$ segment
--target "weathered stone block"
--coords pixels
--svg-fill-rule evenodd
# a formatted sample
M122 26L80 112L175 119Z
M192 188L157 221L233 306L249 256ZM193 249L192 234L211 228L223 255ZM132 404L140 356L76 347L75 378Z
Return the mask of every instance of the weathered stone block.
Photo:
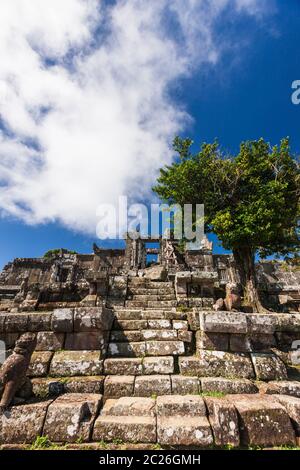
M275 336L270 334L252 334L250 338L251 345L253 353L254 352L266 352L275 347L276 343Z
M139 320L143 319L142 313L143 314L142 310L138 310L122 309L123 310L118 310L114 312L115 318L116 319L121 321L125 320Z
M152 330L157 329L161 330L162 329L171 329L172 327L171 321L167 319L149 319L148 322L148 329Z
M92 375L101 375L103 368L103 361L99 358L101 357L99 351L59 351L54 354L51 364L49 374L54 377Z
M134 388L134 396L145 397L150 397L153 395L162 395L171 394L171 381L169 375L150 375L146 376L140 376L136 377Z
M188 330L188 322L184 320L173 320L172 324L173 328L173 329L178 330Z
M122 397L118 399L111 399L107 400L101 412L101 415L122 416L139 416L156 417L156 403L155 399L151 398L139 397Z
M146 350L146 346L145 342L118 343L114 343L110 342L108 348L108 353L110 356L114 356L116 357L120 356L135 357L143 356L145 354Z
M198 377L193 377L178 375L171 375L172 390L172 394L176 395L180 395L197 394L201 391L199 379Z
M242 313L222 312L200 312L200 330L207 332L222 333L226 333L247 334L247 322L246 315Z
M247 379L229 379L221 377L202 377L200 380L202 391L203 393L218 392L226 394L249 394L258 393L259 391L258 387L251 381Z
M110 341L113 342L139 342L143 341L142 331L138 330L113 330L112 332L111 330Z
M114 318L113 311L104 307L84 307L80 308L76 308L74 311L74 332L88 332L96 330L106 331L110 331Z
M290 396L281 395L277 395L273 397L284 407L290 418L295 431L297 437L299 437L300 435L300 398L298 398Z
M205 349L206 350L211 350L228 351L229 345L229 335L225 333L207 333L200 330L196 332L196 347L197 351Z
M251 356L257 379L260 380L264 380L268 381L273 380L283 380L287 379L287 372L286 367L279 357L274 354L270 353L252 353Z
M178 330L178 340L185 342L190 343L193 341L193 333L192 331L184 330Z
M114 324L114 328L116 329L129 330L140 330L147 329L148 325L147 320L115 320Z
M53 396L57 396L64 393L65 389L64 388L64 383L58 379L43 377L45 378L32 378L31 380L32 390L33 396L43 399L44 398Z
M284 350L287 351L291 350L293 342L296 341L300 341L300 332L276 332L275 334L279 348Z
M7 333L22 333L28 331L28 315L23 313L18 314L16 313L8 313L5 320L4 327L4 331Z
M51 330L51 324L52 312L33 312L28 314L28 331L32 332L49 331Z
M117 440L128 443L156 443L156 421L155 417L139 416L110 416L100 415L97 419L94 426L93 439L95 441L102 441L109 442Z
M64 333L57 333L49 331L40 331L37 335L37 342L36 351L56 351L62 349L63 349L65 336Z
M51 329L56 332L69 333L73 331L73 330L74 313L72 309L65 308L67 309L57 309L53 311L51 322Z
M162 445L172 445L206 447L213 443L212 431L207 418L203 416L199 417L189 417L186 421L180 416L174 416L172 417L158 417L157 424L157 441Z
M149 340L168 341L177 340L178 335L176 330L166 329L162 330L156 329L158 330L153 330L147 329L149 330L143 330L142 333L143 340L147 341Z
M272 335L275 331L278 324L278 316L271 314L260 314L254 313L256 314L247 314L248 330L249 334L265 334Z
M278 319L278 323L276 327L276 331L292 332L293 333L300 332L300 314L277 314Z
M104 370L105 374L112 375L142 375L143 373L142 358L109 358L104 361Z
M205 401L209 414L209 421L211 425L214 437L214 443L218 446L230 445L236 447L240 446L239 425L237 412L233 404L222 398L205 397Z
M166 416L164 417L173 416L191 417L196 416L206 416L206 409L204 401L202 397L195 395L186 395L182 396L178 395L168 395L166 396L158 396L156 403L157 416Z
M42 434L43 425L46 413L51 402L51 401L46 401L17 406L11 408L0 415L0 443L32 443L36 438Z
M53 352L45 351L41 352L34 352L32 355L29 367L28 368L27 375L30 377L42 377L47 375L48 373L50 362L52 358L53 354Z
M229 344L229 348L231 352L251 352L252 350L252 345L250 339L248 335L240 334L231 334L230 337Z
M287 395L296 397L300 398L300 382L296 381L272 381L268 382L267 387L265 393L270 394Z
M65 394L58 398L49 406L45 421L43 434L47 436L51 442L74 442L80 440L85 442L88 441L92 427L96 414L101 402L102 396L97 394Z
M102 394L104 387L104 382L105 376L85 376L83 377L70 377L63 381L64 385L64 391L67 393L79 393L98 394Z
M5 332L5 324L6 316L6 312L0 312L0 334L4 334Z
M146 354L149 356L159 356L176 355L180 355L184 354L185 350L184 343L180 341L147 341L146 344Z
M192 331L196 331L199 330L200 326L199 312L198 309L192 309L187 312L188 323L190 328Z
M135 376L126 376L124 375L120 376L114 375L112 376L107 376L104 383L104 393L105 397L116 398L131 396L133 393L134 384Z
M283 406L269 396L246 395L229 395L226 397L236 408L239 416L241 444L248 446L261 446L268 447L286 445L295 445L295 435L288 415Z
M184 375L191 375L215 377L240 378L246 378L250 379L255 377L254 372L250 358L247 354L241 353L231 353L220 351L210 351L204 350L199 352L199 356L183 357L179 359L180 372Z
M143 361L143 374L147 375L154 374L173 374L174 372L174 358L171 356L167 356L165 357L162 356L158 357L145 357Z
M109 336L109 332L103 331L90 331L92 332L69 333L66 335L65 348L67 350L100 350L102 354L105 354L107 347Z

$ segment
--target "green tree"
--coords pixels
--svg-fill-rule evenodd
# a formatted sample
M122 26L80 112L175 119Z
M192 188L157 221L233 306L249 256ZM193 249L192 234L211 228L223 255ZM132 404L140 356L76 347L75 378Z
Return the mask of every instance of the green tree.
M217 142L211 144L203 143L198 153L191 154L192 140L175 138L173 145L178 157L172 165L162 168L156 185L153 189L162 200L172 204L205 204L205 229L216 234L225 249L232 250L239 274L244 295L244 303L252 306L256 312L263 309L259 298L255 268L255 258L257 254L263 257L273 254L281 255L299 251L299 235L298 226L299 216L300 170L299 163L291 154L288 138L283 139L278 146L272 147L263 139L241 143L239 153L234 157L223 154Z

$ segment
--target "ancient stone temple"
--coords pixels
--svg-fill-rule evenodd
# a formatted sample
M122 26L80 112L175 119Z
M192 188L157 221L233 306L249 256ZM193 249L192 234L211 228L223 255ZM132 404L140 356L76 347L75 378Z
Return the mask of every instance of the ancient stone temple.
M0 441L3 446L32 444L38 436L44 436L54 443L104 443L123 442L129 445L156 446L189 446L206 448L210 446L295 446L300 435L300 323L300 271L281 262L267 262L257 265L260 293L269 308L269 314L256 314L244 309L241 302L239 280L231 255L213 255L211 243L205 238L199 250L185 250L172 239L136 240L127 239L126 249L110 250L94 246L93 254L71 254L64 250L44 258L32 259L16 259L5 267L0 276L0 340L5 347L8 360L2 368L14 371L14 354L30 358L26 379L7 389L0 413ZM18 348L18 344L27 344L25 332L33 334L35 349L29 353Z

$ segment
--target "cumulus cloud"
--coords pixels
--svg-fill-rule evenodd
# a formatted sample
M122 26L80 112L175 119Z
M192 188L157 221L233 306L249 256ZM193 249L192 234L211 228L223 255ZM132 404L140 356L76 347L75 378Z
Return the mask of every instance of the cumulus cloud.
M2 216L11 215L31 224L56 221L76 230L93 233L96 225L96 207L101 203L114 203L121 194L134 195L135 199L147 197L159 167L173 159L170 144L175 134L181 131L191 118L181 106L170 98L169 89L173 82L191 73L205 63L217 63L222 50L216 39L215 23L229 7L236 14L261 16L264 6L260 0L154 0L119 0L112 2L93 0L52 0L48 3L37 0L1 0L0 7L0 207Z

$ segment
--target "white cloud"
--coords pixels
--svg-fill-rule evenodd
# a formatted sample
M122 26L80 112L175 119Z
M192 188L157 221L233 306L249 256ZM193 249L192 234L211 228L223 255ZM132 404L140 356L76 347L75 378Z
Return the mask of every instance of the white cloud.
M159 167L171 160L170 144L175 134L181 130L190 118L168 95L169 86L176 80L207 62L216 63L222 50L215 40L214 24L229 6L239 14L261 15L260 0L185 0L120 0L110 7L97 0L52 0L48 3L37 0L0 0L0 115L6 130L0 131L0 208L3 215L13 215L29 223L38 223L56 220L71 228L93 233L96 225L95 211L98 204L116 201L119 195L135 192L135 198L147 195ZM173 23L166 22L172 15Z

